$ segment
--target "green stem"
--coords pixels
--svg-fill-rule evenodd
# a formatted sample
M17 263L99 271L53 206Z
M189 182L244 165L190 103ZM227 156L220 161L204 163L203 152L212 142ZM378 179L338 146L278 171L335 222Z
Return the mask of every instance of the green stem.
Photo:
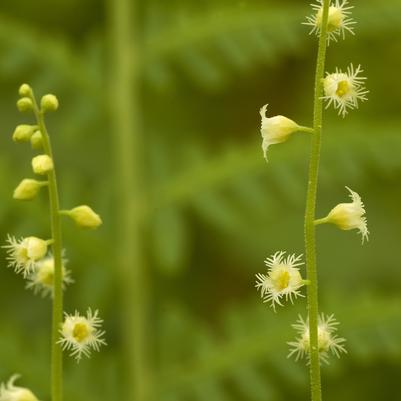
M327 217L323 218L314 220L314 225L318 225L327 223L328 221Z
M320 156L323 108L321 96L323 88L322 83L324 75L325 62L327 43L327 26L329 6L330 0L323 0L323 12L317 59L315 80L314 99L314 111L313 124L314 134L312 138L309 171L305 216L305 242L307 275L307 279L310 280L310 284L307 288L307 297L309 320L310 344L310 374L311 396L312 401L322 401L321 384L320 365L318 343L318 289L316 261L316 248L315 227L314 223L315 217L318 176Z
M298 131L300 132L304 132L314 134L315 130L314 129L309 127L299 126L299 127Z
M148 308L148 296L145 263L142 253L142 232L141 205L139 199L143 196L142 177L142 155L140 109L138 96L139 90L138 68L140 63L140 57L135 29L137 1L132 0L110 0L111 60L110 94L112 117L112 135L115 149L116 199L118 201L117 230L116 236L119 240L118 255L122 307L121 312L125 324L122 328L124 387L124 395L120 398L132 401L149 401L151 387L148 366L148 347L149 339L146 331Z
M52 321L51 356L51 401L62 401L63 395L63 388L62 384L63 380L63 371L62 350L60 346L57 342L60 336L59 331L62 323L63 315L62 267L62 241L59 211L59 201L57 184L55 168L48 173L48 183L51 219L52 242L52 246L54 261L54 289L53 298ZM38 107L35 97L32 92L32 100L34 104L34 111L39 128L42 134L43 147L46 154L50 156L54 162L50 138L45 124L43 112Z

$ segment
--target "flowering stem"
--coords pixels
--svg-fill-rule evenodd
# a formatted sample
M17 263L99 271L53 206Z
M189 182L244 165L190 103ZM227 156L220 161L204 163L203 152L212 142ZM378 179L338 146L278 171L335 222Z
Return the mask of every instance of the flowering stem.
M317 59L315 80L314 99L313 125L314 133L312 137L306 205L304 229L305 231L305 242L307 273L307 279L310 280L310 284L307 288L307 298L309 318L310 348L310 374L311 396L312 401L322 401L321 388L321 384L320 365L318 343L318 290L316 260L316 248L315 227L314 222L315 218L316 200L320 155L323 109L321 95L322 97L322 81L324 76L324 72L327 42L327 26L329 6L330 0L323 0L323 12Z
M146 331L148 307L149 302L146 275L146 268L141 245L142 222L138 200L143 194L141 179L142 154L140 128L140 111L138 95L138 70L140 57L135 30L137 0L110 0L111 58L111 73L110 92L114 143L115 149L116 198L118 202L117 215L118 260L122 307L122 318L125 324L122 328L123 356L123 369L124 392L122 398L128 400L149 401L151 387L148 366L148 339Z
M59 211L59 201L55 168L48 173L48 183L51 219L52 242L52 246L54 261L54 288L53 299L52 322L51 357L51 401L62 401L62 380L63 376L62 351L61 346L57 343L59 336L59 331L62 323L63 313L62 271L62 241ZM34 111L40 131L42 134L42 141L44 150L47 155L51 157L54 163L49 135L45 124L43 111L39 109L35 98L32 92L32 99L34 106Z

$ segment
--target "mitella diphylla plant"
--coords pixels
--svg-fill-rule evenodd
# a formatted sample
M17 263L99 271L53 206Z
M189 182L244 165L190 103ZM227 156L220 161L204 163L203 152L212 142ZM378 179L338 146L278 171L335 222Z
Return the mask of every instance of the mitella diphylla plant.
M324 217L317 219L315 215L322 130L323 102L326 102L326 108L332 105L343 118L350 111L358 108L359 102L367 100L368 93L364 85L366 78L361 75L363 71L359 65L356 69L351 63L344 73L339 67L332 73L324 74L327 45L331 42L337 42L340 38L345 39L346 33L354 34L353 27L355 23L351 16L351 8L346 0L318 0L317 4L312 5L313 13L304 24L312 27L311 33L316 34L319 38L314 91L313 127L307 127L281 115L270 117L266 116L267 107L263 106L260 112L262 120L261 124L262 146L263 155L267 161L267 152L270 145L282 143L290 139L291 135L296 132L306 132L311 143L304 227L306 271L304 279L302 269L303 263L302 256L290 255L286 257L283 251L276 252L265 261L267 268L266 274L258 273L256 277L256 286L264 302L268 303L274 310L285 305L287 301L294 302L297 298L305 296L302 292L305 285L308 315L306 318L299 316L297 323L292 326L299 333L295 340L287 343L290 347L289 357L295 356L296 361L304 357L309 366L311 385L311 401L322 401L320 369L321 362L328 363L331 354L338 357L346 352L345 339L337 335L338 324L333 315L319 314L318 301L316 252L316 225L332 224L342 230L358 230L362 238L362 243L368 240L369 233L365 213L365 207L359 194L347 187L352 202L338 204Z
M30 143L33 149L40 153L31 159L32 172L42 179L24 178L14 190L13 199L25 201L36 199L40 191L46 189L49 195L50 211L51 238L45 239L34 236L28 236L17 239L9 234L2 248L6 248L8 265L26 280L26 288L31 289L37 294L50 297L52 301L51 366L51 401L62 401L63 397L62 388L63 372L62 349L69 350L71 356L78 361L84 356L90 357L91 350L99 351L100 346L106 344L104 337L105 332L101 328L102 322L97 310L93 312L89 307L86 315L80 315L77 311L73 314L63 313L63 291L73 282L62 245L61 222L62 216L66 216L74 221L79 228L96 229L102 224L101 217L86 205L80 205L68 210L60 210L55 164L49 135L45 122L45 114L58 110L59 104L58 99L52 94L43 95L39 106L30 85L24 84L19 89L20 99L16 102L20 112L32 112L36 121L33 125L23 124L17 126L12 136L13 141L17 143ZM29 389L13 385L20 376L14 375L7 383L0 386L0 401L39 401Z

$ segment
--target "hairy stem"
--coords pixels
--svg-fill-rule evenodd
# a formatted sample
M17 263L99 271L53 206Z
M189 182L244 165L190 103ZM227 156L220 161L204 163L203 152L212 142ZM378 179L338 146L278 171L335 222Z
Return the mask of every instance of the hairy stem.
M329 6L330 0L323 0L323 12L317 59L315 80L313 122L314 135L312 137L307 194L304 226L305 232L305 248L306 254L307 276L310 283L307 289L307 298L309 318L310 348L310 374L311 396L312 401L322 401L321 384L320 365L318 343L318 289L316 261L316 239L314 222L315 218L316 201L321 141L323 109L321 96L323 87L322 82L324 75L325 62L327 42L327 26Z
M112 133L115 151L115 171L117 210L117 218L118 258L122 306L121 312L123 317L122 340L124 351L123 369L124 391L122 399L130 401L147 401L150 396L149 372L147 367L148 355L148 341L146 330L148 307L148 300L145 264L142 252L141 239L142 225L140 200L143 196L141 181L142 152L140 130L140 110L138 96L138 78L139 52L135 29L137 1L131 0L110 0L111 58L110 96L112 116Z
M62 240L60 219L59 212L59 200L57 183L55 167L48 174L48 184L50 207L50 214L52 237L52 248L54 260L54 288L53 297L52 320L51 357L51 396L52 401L62 401L63 397L63 370L62 351L61 347L57 342L59 338L59 331L62 323L63 315L63 301L62 278ZM44 120L44 113L39 108L32 92L32 100L34 104L34 111L39 128L42 134L43 147L46 154L52 158L54 165L54 161L50 139Z

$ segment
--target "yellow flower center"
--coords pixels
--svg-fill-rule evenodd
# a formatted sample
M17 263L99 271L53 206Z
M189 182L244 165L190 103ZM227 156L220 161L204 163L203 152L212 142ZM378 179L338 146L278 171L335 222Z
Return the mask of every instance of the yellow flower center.
M81 342L87 338L90 333L90 331L87 324L83 323L76 323L73 330L73 334L72 332L74 338L77 342Z
M53 286L54 280L54 272L52 271L43 271L45 272L41 272L38 276L39 281L44 285L51 287Z
M29 261L28 253L28 249L26 247L22 246L23 247L19 247L16 252L16 260L21 263L25 263Z
M275 280L275 285L278 291L281 291L288 287L290 279L290 275L288 271L284 270L278 274L278 275Z
M350 85L348 81L344 80L338 83L336 93L337 96L342 97L346 95L349 91L350 89Z

